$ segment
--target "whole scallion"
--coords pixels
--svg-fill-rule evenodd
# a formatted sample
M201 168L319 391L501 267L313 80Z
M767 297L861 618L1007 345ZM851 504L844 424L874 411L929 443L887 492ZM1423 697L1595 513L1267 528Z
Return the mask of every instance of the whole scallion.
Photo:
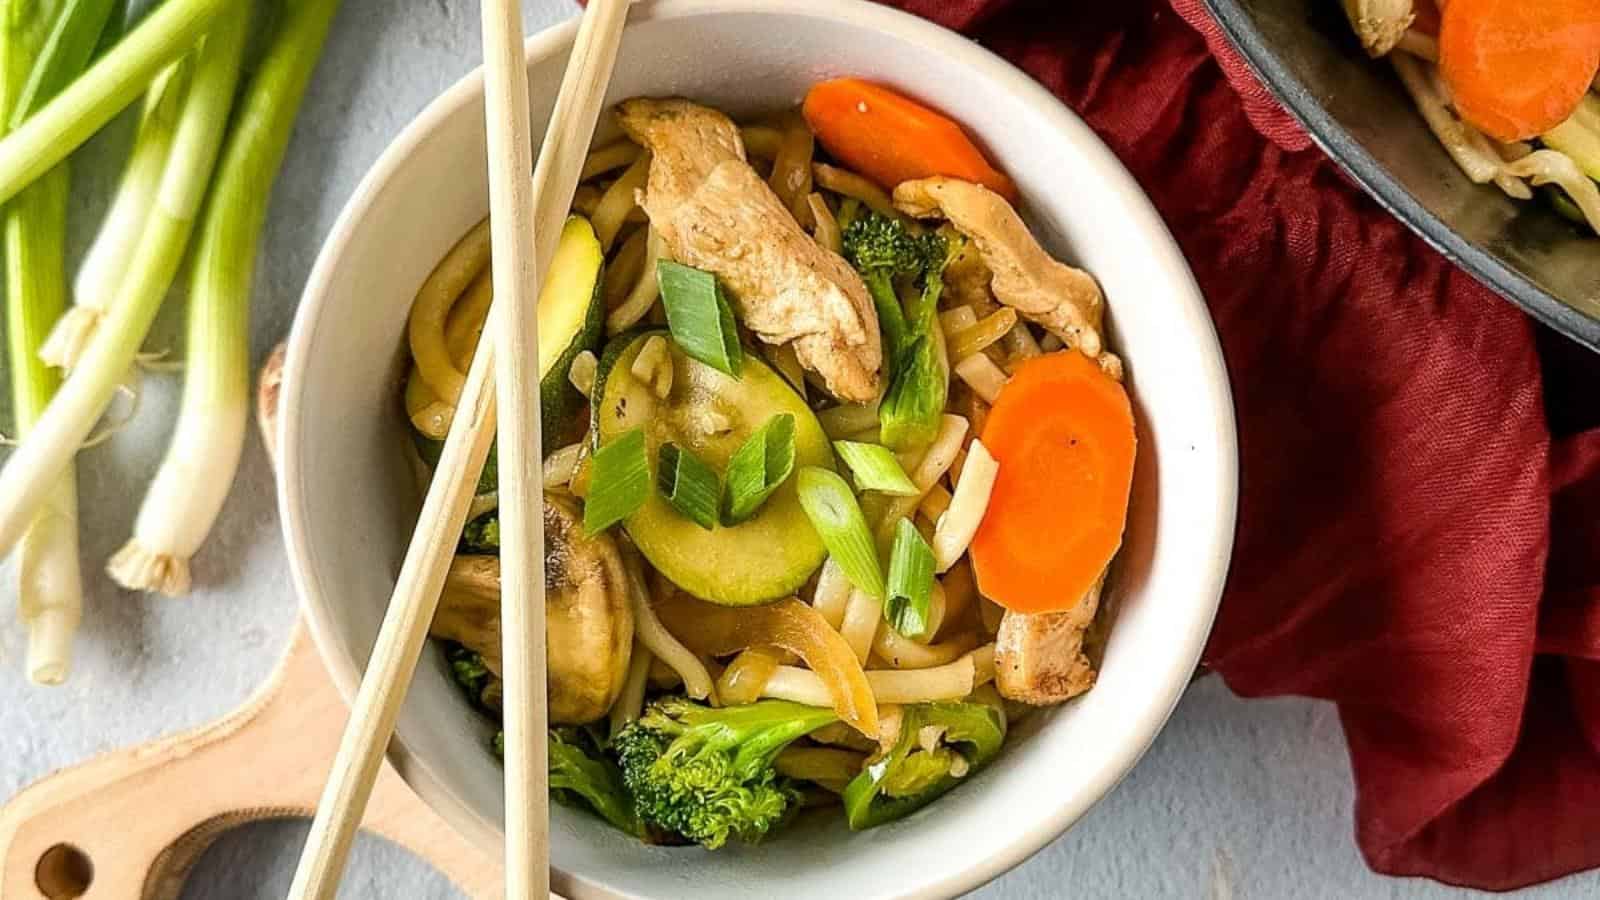
M200 49L193 81L177 129L155 207L131 264L105 319L60 390L0 471L0 557L10 553L112 398L134 360L178 268L208 186L234 96L249 23L249 6L240 6L215 20ZM23 143L4 147L86 83L140 34L170 12L221 0L168 0L88 73L9 138L0 140L0 173L6 173ZM15 185L0 194L8 198L17 190Z
M114 557L108 570L123 587L180 595L190 588L189 561L213 527L237 471L249 410L249 307L259 241L274 180L283 160L299 107L341 0L302 0L289 4L242 99L212 186L196 248L188 308L187 357L183 397L172 443L144 501L131 539Z
M47 331L65 304L64 245L70 175L65 163L55 168L0 210L0 229L4 243L7 347L10 370L15 431L19 438L29 434L60 385L60 376L37 357ZM39 684L60 684L70 671L72 643L82 615L82 589L78 555L78 510L75 473L70 463L48 481L43 501L28 523L19 548L17 569L19 617L30 629L26 666L28 679ZM53 5L12 3L0 7L0 122L21 103L24 85L48 30Z
M71 370L94 333L131 262L159 192L162 177L195 62L192 55L170 66L150 85L115 198L79 268L73 286L74 305L61 316L39 353L49 365Z

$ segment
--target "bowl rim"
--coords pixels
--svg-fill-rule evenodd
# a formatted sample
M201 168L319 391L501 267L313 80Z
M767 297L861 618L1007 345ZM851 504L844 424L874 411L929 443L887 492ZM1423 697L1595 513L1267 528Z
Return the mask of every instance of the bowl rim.
M1105 171L1121 177L1130 213L1154 250L1172 259L1182 291L1169 298L1181 312L1182 326L1196 341L1211 391L1208 395L1217 438L1215 472L1216 508L1209 513L1209 568L1195 578L1196 626L1167 658L1163 693L1155 695L1131 722L1119 764L1094 772L1077 796L1019 831L1000 854L923 881L909 897L950 897L973 889L1023 862L1065 831L1119 783L1144 755L1180 700L1210 634L1231 560L1237 510L1238 464L1236 421L1229 378L1214 324L1183 253L1161 217L1127 169L1081 119L1025 72L960 34L903 11L862 0L700 0L657 0L631 11L640 22L732 13L777 13L815 18L889 34L981 73L1038 110L1050 129L1066 135ZM481 101L482 69L474 69L430 102L378 156L347 200L317 256L298 305L287 344L278 439L282 459L276 474L277 498L291 576L308 629L336 688L349 704L356 695L363 671L344 647L325 592L311 566L298 445L303 374L323 305L334 302L328 288L346 250L379 190L438 127L467 104ZM398 729L387 752L389 761L418 796L468 839L486 849L504 841L499 829L480 819L429 765L410 750ZM569 48L579 25L575 17L534 34L525 41L525 58L530 62ZM552 867L554 888L615 896L617 891L582 874Z
M1485 249L1464 238L1445 221L1427 209L1360 142L1332 116L1306 84L1289 69L1258 27L1254 14L1239 0L1203 0L1209 14L1253 73L1308 134L1313 142L1387 211L1455 265L1544 324L1600 353L1600 318L1591 317L1563 301Z

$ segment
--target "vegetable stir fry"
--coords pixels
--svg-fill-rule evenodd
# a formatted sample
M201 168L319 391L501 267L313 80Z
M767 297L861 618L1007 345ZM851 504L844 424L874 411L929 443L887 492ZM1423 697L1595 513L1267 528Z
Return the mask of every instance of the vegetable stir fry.
M1530 200L1538 187L1561 214L1600 232L1600 80L1600 6L1589 0L1540 0L1343 0L1344 8L1364 48L1373 58L1387 57L1427 123L1456 164L1474 183L1493 183L1513 199Z
M1090 690L1096 670L1088 636L1125 523L1137 440L1119 359L1105 347L1102 293L1092 277L1049 256L1015 211L1019 192L952 120L882 86L843 78L814 86L799 112L741 126L716 110L682 99L629 99L615 110L625 138L593 150L539 303L545 454L552 793L649 842L719 846L765 840L806 807L836 806L857 831L910 816L990 763L1017 718ZM436 459L490 302L487 229L467 234L424 283L412 308L404 401L422 463ZM471 702L492 718L500 711L499 540L492 460L432 626Z

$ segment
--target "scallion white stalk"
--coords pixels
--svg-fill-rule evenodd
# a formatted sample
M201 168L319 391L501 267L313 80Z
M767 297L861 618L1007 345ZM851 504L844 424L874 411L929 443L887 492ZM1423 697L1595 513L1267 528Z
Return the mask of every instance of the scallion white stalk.
M60 376L37 358L38 345L65 305L64 240L69 173L63 164L8 203L3 214L8 332L16 428L20 439L29 435L60 384ZM37 684L60 684L70 671L73 639L81 619L83 598L79 564L78 521L75 472L70 462L48 482L43 503L30 520L20 546L17 560L19 617L29 629L27 676Z
M217 19L199 50L193 83L185 103L158 196L136 253L103 322L54 399L0 471L0 556L8 556L106 407L135 358L167 292L181 260L212 173L234 95L247 32L249 8L245 5ZM149 18L188 5L181 0L170 0ZM124 45L120 44L101 60L115 56Z
M236 18L248 10L248 5L237 0L165 0L76 80L14 131L0 141L0 201L7 200L64 159L143 92L158 73L190 51L203 34L228 30L217 16L225 10L237 10L224 18Z
M46 363L66 370L73 367L97 327L128 268L130 258L136 250L157 195L188 83L193 59L189 57L169 67L151 84L115 199L79 269L73 285L74 304L58 322L39 352Z
M132 538L112 559L109 571L123 587L178 596L190 589L190 560L214 525L237 471L249 412L249 305L257 252L273 182L286 151L296 115L340 0L304 0L289 6L243 98L211 189L196 249L187 321L187 361L182 402L171 446L141 506Z

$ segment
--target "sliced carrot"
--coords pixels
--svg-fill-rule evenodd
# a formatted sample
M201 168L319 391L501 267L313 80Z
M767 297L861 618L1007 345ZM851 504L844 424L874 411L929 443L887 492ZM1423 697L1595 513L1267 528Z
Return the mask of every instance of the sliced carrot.
M955 121L886 87L856 78L841 78L815 83L808 92L801 109L808 124L827 151L850 168L890 190L903 181L939 175L954 177L984 185L1015 204L1018 192L1012 180L994 168Z
M1131 404L1121 385L1104 374L1094 362L1076 351L1061 351L1025 361L1002 390L987 419L981 439L1000 465L987 510L970 549L979 592L1005 608L1027 614L1070 609L1089 592L1120 546L1128 509L1136 446Z
M1592 86L1600 65L1600 4L1592 0L1451 0L1444 8L1440 30L1441 70L1459 112L1466 121L1501 141L1526 140L1550 130L1568 119Z

